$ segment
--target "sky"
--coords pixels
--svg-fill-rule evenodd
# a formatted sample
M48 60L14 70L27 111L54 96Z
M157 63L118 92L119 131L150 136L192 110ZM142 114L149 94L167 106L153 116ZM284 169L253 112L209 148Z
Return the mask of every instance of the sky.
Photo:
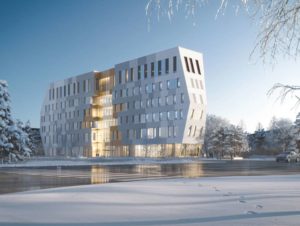
M30 120L32 127L39 127L39 114L48 83L95 70L101 71L112 67L117 63L132 59L176 46L180 46L202 52L204 57L205 77L207 95L208 113L217 115L226 118L236 125L243 120L247 131L253 132L260 121L267 129L270 119L274 116L288 118L294 121L299 108L293 108L295 100L291 97L282 104L276 100L277 94L270 97L267 93L274 83L293 84L300 84L299 67L299 62L289 59L282 59L274 66L267 64L263 64L259 58L248 59L255 44L258 25L241 10L237 15L232 8L228 7L224 15L215 16L218 8L217 1L211 1L201 8L194 18L185 16L183 12L179 12L171 21L166 17L160 17L159 22L156 16L151 17L150 24L145 13L145 6L149 0L130 0L126 1L112 0L95 1L75 0L25 0L0 0L0 80L6 80L9 85L9 91L11 96L13 117L25 121Z

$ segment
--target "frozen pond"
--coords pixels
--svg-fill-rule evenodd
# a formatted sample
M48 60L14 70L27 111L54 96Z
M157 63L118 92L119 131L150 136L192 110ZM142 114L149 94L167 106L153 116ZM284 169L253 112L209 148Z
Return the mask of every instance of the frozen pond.
M170 164L157 164L135 165L113 165L101 166L97 165L87 166L44 167L26 168L4 168L0 169L0 194L7 193L38 189L56 187L80 185L107 183L153 179L172 178L179 178L181 177L188 178L218 176L234 176L257 175L300 174L300 163L277 163L273 161L256 161L252 160L232 161L223 161L206 161L194 163Z

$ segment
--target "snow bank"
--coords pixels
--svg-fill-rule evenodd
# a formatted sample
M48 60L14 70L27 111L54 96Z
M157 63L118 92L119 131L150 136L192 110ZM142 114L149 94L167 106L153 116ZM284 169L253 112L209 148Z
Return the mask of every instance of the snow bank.
M14 226L27 225L49 225L53 226L66 225L84 225L88 226L115 225L148 225L220 225L224 226L243 225L299 225L300 217L300 174L290 176L270 176L202 178L194 179L181 179L117 183L98 185L92 185L50 189L12 194L0 195L0 225Z

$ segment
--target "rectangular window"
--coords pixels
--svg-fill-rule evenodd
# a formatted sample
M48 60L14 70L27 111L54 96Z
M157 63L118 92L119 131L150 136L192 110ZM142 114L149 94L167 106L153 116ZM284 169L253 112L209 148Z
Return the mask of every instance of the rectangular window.
M193 108L192 111L190 119L193 119L195 110Z
M188 58L190 59L191 68L193 73L195 73L193 62L192 58Z
M190 70L187 57L184 57L185 61L186 69L189 73L190 71Z
M141 78L141 66L139 64L138 69L138 80L142 79Z
M119 84L123 83L122 82L122 73L123 72L119 71Z
M158 74L160 77L161 73L161 60L159 60L158 63Z
M173 72L176 72L177 70L177 58L175 55L173 58Z
M51 93L51 89L49 89L49 100L51 100L51 95L52 97Z
M147 76L147 64L144 64L144 77L146 80Z
M80 84L81 83L77 82L77 94L81 93L80 92Z
M181 93L181 103L184 103L184 93Z
M198 74L201 75L201 72L199 62L200 61L196 60L196 65Z
M162 90L163 88L163 83L161 82L159 82L159 90Z
M76 90L76 83L73 83L73 93L75 96Z
M192 88L195 88L194 84L194 80L192 78L190 79Z
M66 95L66 85L64 85L64 98Z
M169 59L167 59L169 58L165 59L165 73L168 74L169 72Z
M152 62L151 65L151 77L154 77L154 62Z
M133 81L133 68L130 68L130 81Z
M125 81L126 83L130 80L129 79L128 69L125 69Z
M177 88L180 88L181 85L180 80L181 79L177 78Z
M60 98L62 98L62 87L60 87Z

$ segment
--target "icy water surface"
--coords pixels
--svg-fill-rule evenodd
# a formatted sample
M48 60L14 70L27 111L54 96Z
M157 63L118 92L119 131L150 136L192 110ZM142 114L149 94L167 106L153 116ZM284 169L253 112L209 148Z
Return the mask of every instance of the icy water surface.
M243 160L241 161L205 161L196 163L170 164L157 164L135 165L121 165L101 166L97 165L91 166L76 166L56 167L22 168L4 168L0 169L0 194L47 188L80 185L131 181L153 179L187 177L231 176L259 175L288 174L300 174L300 163L278 163L271 161L253 161Z

